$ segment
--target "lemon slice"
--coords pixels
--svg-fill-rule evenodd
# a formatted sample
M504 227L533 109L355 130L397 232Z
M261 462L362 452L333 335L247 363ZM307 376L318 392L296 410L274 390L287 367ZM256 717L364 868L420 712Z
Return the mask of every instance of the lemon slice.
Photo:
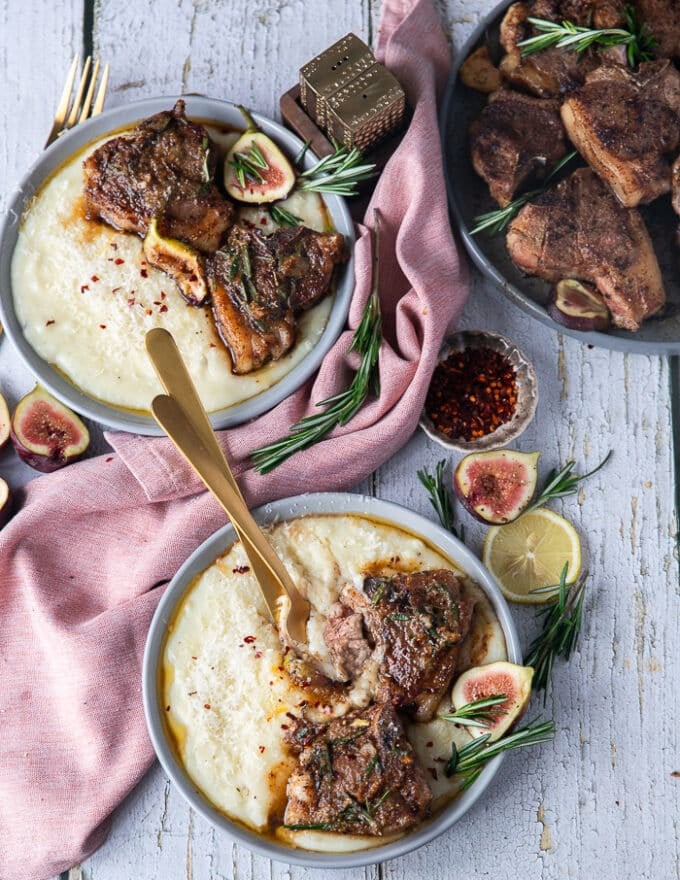
M575 529L567 520L550 510L541 508L520 516L515 522L490 528L484 544L482 558L485 565L496 579L506 599L527 605L546 602L546 593L531 593L535 589L559 583L560 575L564 565L568 562L567 583L573 582L577 576L581 565L581 550L579 537Z

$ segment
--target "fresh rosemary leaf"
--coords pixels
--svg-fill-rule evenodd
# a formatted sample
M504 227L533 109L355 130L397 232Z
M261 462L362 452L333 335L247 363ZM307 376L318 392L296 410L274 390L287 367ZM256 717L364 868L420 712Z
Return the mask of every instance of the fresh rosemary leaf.
M265 180L260 172L269 168L268 163L256 143L252 143L246 152L237 151L229 162L234 169L240 185L245 188L247 181L261 183Z
M480 775L486 763L497 755L504 752L535 745L548 741L555 735L554 721L540 722L532 722L493 742L489 743L490 734L484 734L474 739L459 749L452 742L452 755L445 767L445 772L448 777L456 775L462 778L462 790L467 789Z
M561 470L552 469L546 478L546 482L537 498L524 512L525 514L542 506L550 500L571 495L576 493L578 483L599 471L608 461L613 453L611 449L602 461L592 470L582 475L574 475L572 472L575 465L575 460L569 460Z
M474 227L469 231L472 236L486 230L491 235L495 235L505 230L508 225L526 203L547 191L556 176L578 153L574 149L557 162L546 177L541 187L530 191L517 197L506 206L477 216L473 220Z
M361 354L360 365L348 388L317 404L324 411L305 417L290 428L287 436L256 450L251 453L257 472L264 474L271 471L298 451L308 448L322 439L335 428L349 422L360 409L371 391L378 397L380 390L378 361L382 338L382 322L378 289L379 245L379 216L377 210L374 214L373 243L373 277L372 288L361 320L354 334L349 351L356 350Z
M430 473L426 468L417 471L417 476L429 495L430 501L436 512L442 526L460 540L464 542L464 528L462 524L457 531L454 521L453 507L450 494L444 483L443 475L447 460L442 459L436 464L434 473Z
M624 11L626 22L626 28L593 28L577 25L567 20L556 22L530 16L527 20L539 33L517 44L524 56L553 47L570 49L580 54L591 47L606 48L617 45L625 46L629 63L633 68L640 62L652 60L656 41L645 23L638 23L632 4L627 4Z
M583 573L576 583L569 585L565 582L569 563L565 563L560 575L560 584L544 588L540 592L557 591L556 601L548 607L538 612L539 616L545 617L543 630L531 644L524 662L528 666L532 666L534 670L532 688L547 690L554 660L558 657L568 660L574 648L581 627L585 580L588 573Z
M307 192L332 193L347 197L356 195L358 183L374 176L376 166L372 163L365 163L361 152L355 148L349 149L344 146L334 142L334 152L330 155L323 158L313 166L300 174L296 186L298 190Z
M280 226L284 226L295 227L303 223L302 219L281 206L275 204L270 207L269 212L272 220Z
M453 712L439 715L440 719L452 722L460 725L481 728L485 728L498 719L499 715L506 714L505 710L499 709L499 704L504 702L507 698L506 694L498 694L470 702Z

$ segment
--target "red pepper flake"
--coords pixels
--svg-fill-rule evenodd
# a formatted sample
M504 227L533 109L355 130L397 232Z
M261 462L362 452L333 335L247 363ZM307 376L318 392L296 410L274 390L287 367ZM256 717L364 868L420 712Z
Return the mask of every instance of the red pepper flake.
M250 644L255 641L256 641L256 636L252 635L251 635L244 637L243 641L248 644Z
M110 456L105 459L106 464L107 463L113 461L113 456Z
M89 286L87 284L83 284L80 288L80 292L83 293L89 290Z
M265 750L265 746L261 745L258 748L258 749L261 755Z
M438 773L436 769L437 768L430 767L432 768L427 768L434 781L438 781Z
M148 308L145 310L145 314L150 316L151 314L152 316L152 309Z
M168 311L168 307L166 304L162 304L159 309L160 314L161 313L164 313Z
M246 573L250 571L250 567L247 565L242 565L236 567L232 569L232 572L236 574L242 574ZM256 637L248 637L253 639Z
M161 303L160 301L153 301L153 304L158 306L162 304Z
M112 289L111 292L113 294L117 293L121 288L120 287L116 287Z
M287 730L289 729L289 725L285 724L281 724L280 726L282 730Z
M255 656L254 654L255 659L260 659L263 655L264 654L260 651L256 651Z
M46 327L47 326L53 325L55 322L54 318L49 320L45 322Z
M191 658L191 659L195 661L196 659L197 661L197 656L192 655Z
M144 278L147 278L148 276L148 271L144 268L143 267L140 271L140 275Z
M128 297L127 301L127 305L131 307L135 305L136 301L134 297Z
M125 260L119 257L114 260L114 264L117 265L122 265L125 261Z
M211 705L209 703L205 703L204 705L204 709L209 710L211 709Z
M464 438L467 442L491 433L511 419L516 409L518 392L515 370L508 358L502 354L482 346L454 353L437 365L432 378L425 403L426 412L436 429L451 439Z
M110 242L110 247L117 251L118 247L117 243L113 242Z
M260 221L261 226L262 225L266 225L267 223L267 217L265 217L263 216Z
M107 324L101 324L98 326L102 329L106 329Z
M210 342L209 345L210 348L214 348L218 346L214 343Z
M93 282L97 282L99 281L99 277L96 275L92 275L90 280Z
M165 299L166 297L166 293L162 290L161 289L160 294L161 299Z

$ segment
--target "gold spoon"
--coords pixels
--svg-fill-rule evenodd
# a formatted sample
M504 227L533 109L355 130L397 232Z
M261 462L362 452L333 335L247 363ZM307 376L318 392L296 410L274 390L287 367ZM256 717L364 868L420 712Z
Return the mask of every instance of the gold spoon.
M218 442L207 415L175 342L170 333L162 328L154 328L146 334L147 351L168 395L158 395L151 404L154 417L227 513L244 548L274 624L288 640L302 644L307 642L306 627L310 606L296 588L285 567L248 510L232 472Z

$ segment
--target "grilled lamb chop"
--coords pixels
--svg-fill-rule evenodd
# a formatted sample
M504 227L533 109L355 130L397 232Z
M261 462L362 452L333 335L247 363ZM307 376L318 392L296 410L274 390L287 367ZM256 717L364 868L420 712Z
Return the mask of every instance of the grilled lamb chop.
M521 187L531 179L541 179L567 151L558 102L554 100L543 100L508 90L494 92L481 114L470 126L471 156L475 170L489 185L491 194L501 207L506 206Z
M645 23L658 42L655 51L656 56L660 58L680 58L680 5L677 0L636 0L635 4L638 19Z
M209 284L216 327L232 358L232 372L238 374L247 373L283 356L295 343L296 316L316 303L329 292L334 266L346 259L343 235L336 233L318 233L305 227L281 229L268 236L263 235L259 230L242 225L235 225L230 232L225 246L209 259Z
M605 65L588 75L585 84L567 97L562 106L562 118L570 139L591 166L610 186L623 205L631 207L650 202L671 189L671 166L667 155L676 151L680 141L680 73L667 59L641 65L636 73L622 67Z
M461 583L449 569L423 572L366 578L362 593L351 586L342 591L341 602L355 612L361 614L370 639L375 646L375 657L379 659L379 700L388 700L395 706L414 715L419 722L431 719L455 672L460 646L469 632L474 603L462 594ZM327 630L324 634L331 651L331 657L340 656L341 646L335 631ZM360 651L356 628L353 633L354 654Z
M432 793L394 709L388 704L375 704L366 709L352 712L323 727L299 723L288 741L301 748L298 764L289 778L287 786L288 801L284 817L284 824L294 830L309 829L376 836L404 831L415 825L428 815L432 799Z
M616 20L617 2L587 3L576 0L563 0L559 2L541 1L534 4L523 2L515 3L510 6L501 24L500 31L501 44L507 53L501 61L500 69L504 77L514 86L526 90L539 97L554 98L582 84L587 73L597 67L602 60L592 51L580 54L565 49L551 48L523 57L517 43L535 34L531 25L527 20L528 16L557 21L569 18L576 23L585 22L588 10L604 21Z
M329 655L339 679L343 681L348 681L359 676L372 653L372 649L367 640L363 625L363 615L359 612L354 612L346 605L341 602L337 602L332 607L324 629L324 638L329 651Z
M172 111L161 112L141 122L132 132L108 140L84 161L86 208L89 216L102 219L116 228L144 236L152 218L159 218L166 236L186 242L201 251L208 253L217 249L233 220L234 208L220 193L213 181L217 160L217 151L204 126L186 120L184 101L178 100Z
M507 246L511 257L518 267L529 274L554 282L564 278L575 278L595 283L611 312L613 324L628 330L637 331L644 319L659 311L665 303L665 293L658 262L648 233L638 210L623 208L610 190L591 169L579 169L558 185L525 205L510 225L507 234Z

